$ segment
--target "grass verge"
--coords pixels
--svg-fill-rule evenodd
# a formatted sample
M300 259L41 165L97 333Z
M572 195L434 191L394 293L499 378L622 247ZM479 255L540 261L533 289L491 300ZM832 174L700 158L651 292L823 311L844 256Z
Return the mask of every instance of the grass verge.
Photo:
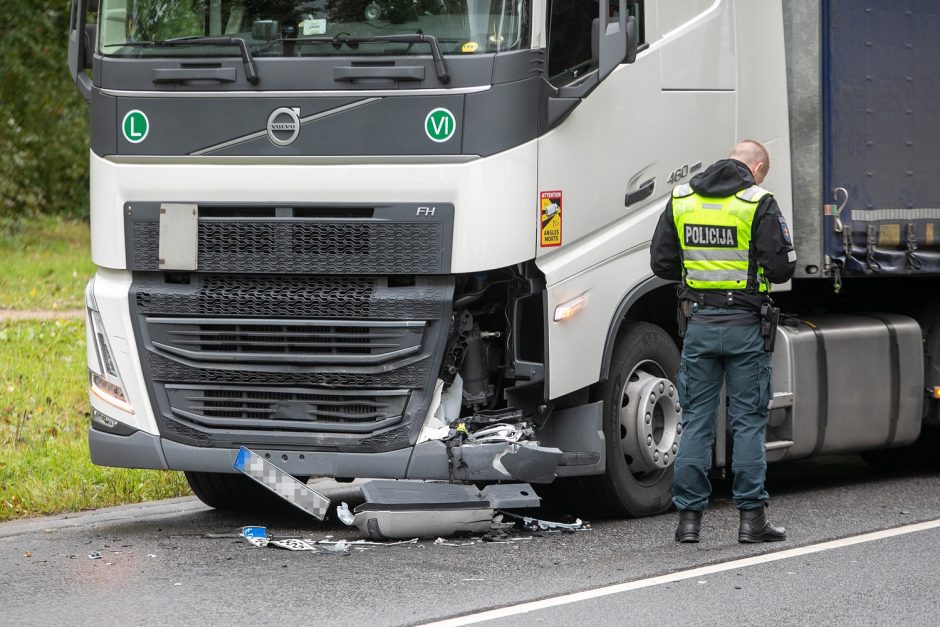
M94 272L94 265L91 260L89 226L86 221L37 216L34 220L0 220L0 265L3 269L0 279L0 309L34 310L58 310L81 309L84 285Z
M0 521L13 518L87 509L185 495L189 490L182 473L105 468L91 465L86 439L89 417L86 376L84 322L79 320L0 322Z

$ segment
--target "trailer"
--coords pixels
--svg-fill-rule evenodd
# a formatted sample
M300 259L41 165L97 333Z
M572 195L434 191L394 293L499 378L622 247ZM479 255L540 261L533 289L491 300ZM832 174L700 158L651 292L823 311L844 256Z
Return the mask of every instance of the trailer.
M72 0L69 66L91 109L90 155L92 256L98 270L87 289L91 461L103 465L184 471L197 497L218 509L256 505L265 500L232 466L242 446L296 477L428 479L481 484L511 481L551 484L614 515L647 516L670 508L672 465L682 436L682 412L674 382L679 360L675 286L651 276L649 238L673 188L725 154L738 139L754 138L769 146L773 163L767 181L792 228L799 261L796 278L774 294L789 321L778 329L767 445L769 462L840 452L863 452L875 463L910 458L908 447L940 425L936 286L940 263L940 167L933 158L940 135L939 72L932 63L939 13L926 2L874 0L403 0ZM716 467L731 468L726 420L717 420Z

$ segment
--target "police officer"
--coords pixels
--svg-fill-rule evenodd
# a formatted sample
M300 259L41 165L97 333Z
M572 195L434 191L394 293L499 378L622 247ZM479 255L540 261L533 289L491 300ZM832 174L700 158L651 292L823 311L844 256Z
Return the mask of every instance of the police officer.
M690 183L676 187L657 225L651 245L651 268L658 277L680 281L680 329L685 335L677 382L683 413L683 433L675 464L673 501L680 515L674 538L680 542L698 542L703 510L708 506L711 487L707 475L711 468L716 416L722 382L726 378L733 443L733 497L740 514L738 541L747 543L786 540L785 529L771 525L764 516L768 495L764 488L766 464L764 443L771 389L771 355L776 313L767 295L771 284L790 280L797 262L788 227L771 192L759 187L770 167L768 150L758 141L745 140L734 147L728 159L720 160L691 179Z

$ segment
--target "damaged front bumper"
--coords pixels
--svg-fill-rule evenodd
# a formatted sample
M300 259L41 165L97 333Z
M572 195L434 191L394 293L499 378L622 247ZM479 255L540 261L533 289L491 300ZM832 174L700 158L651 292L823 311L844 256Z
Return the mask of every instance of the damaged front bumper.
M566 456L559 448L515 443L466 444L449 448L443 441L427 441L412 447L381 453L321 452L290 450L252 449L291 475L349 478L429 479L467 481L521 481L535 483L550 483L555 477ZM126 435L111 434L93 427L89 431L89 446L94 464L108 466L231 473L239 449L204 448L186 445L139 431Z

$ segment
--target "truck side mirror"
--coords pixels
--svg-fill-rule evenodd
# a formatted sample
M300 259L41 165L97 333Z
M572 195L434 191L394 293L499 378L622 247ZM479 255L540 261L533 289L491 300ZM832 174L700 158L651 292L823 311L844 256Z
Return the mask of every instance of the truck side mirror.
M92 94L92 82L85 70L91 67L90 61L93 57L94 51L94 38L96 34L96 29L93 25L90 33L87 27L86 19L89 8L89 0L72 0L70 19L68 56L68 66L72 77L86 101L90 101ZM96 6L98 1L92 0Z
M638 50L639 42L639 30L636 17L632 16L628 16L626 22L627 46L627 51L623 62L627 64L631 64L635 62Z
M608 2L601 0L599 18L596 23L595 28L598 45L598 79L602 80L609 76L617 66L623 63L633 63L636 55L638 36L635 18L627 15L626 0L619 0L619 17L616 21L612 21L607 17Z

